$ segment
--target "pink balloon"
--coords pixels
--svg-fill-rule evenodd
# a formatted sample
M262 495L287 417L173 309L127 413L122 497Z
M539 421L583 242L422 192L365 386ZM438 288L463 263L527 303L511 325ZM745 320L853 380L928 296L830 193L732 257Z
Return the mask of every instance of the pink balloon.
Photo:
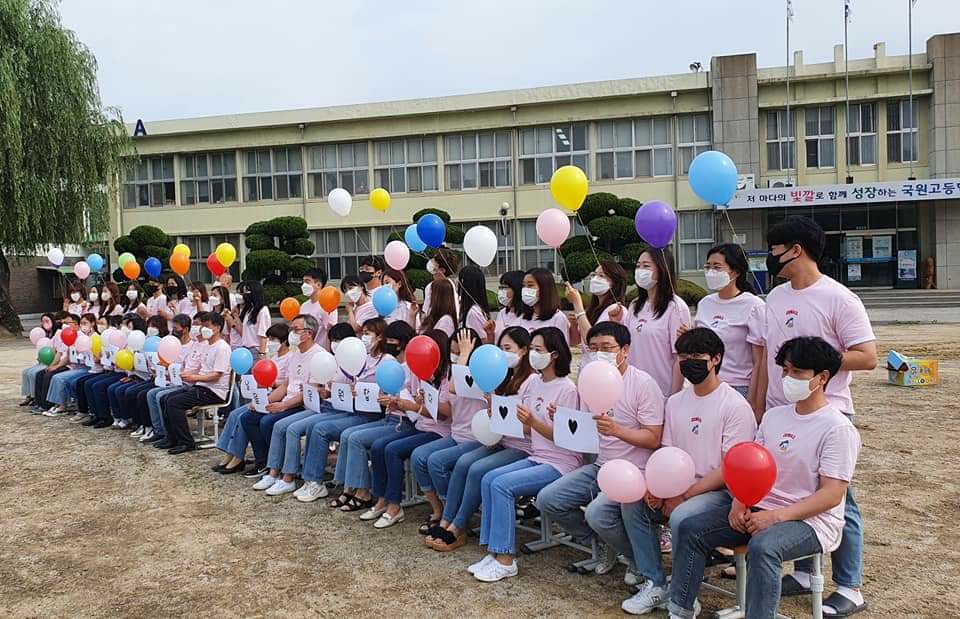
M384 258L387 264L392 268L398 270L403 270L408 264L410 257L410 253L409 249L402 241L394 240L387 244L384 251Z
M78 352L83 353L89 352L91 349L91 341L90 337L83 333L79 333L75 342L74 343L74 347Z
M654 496L665 499L682 495L695 481L696 477L695 464L691 456L681 449L676 447L662 447L650 456L646 465L646 481L649 492Z
M558 209L552 208L544 211L538 216L536 223L536 228L539 238L546 244L556 249L562 245L569 235L570 231L570 222L568 216Z
M643 474L636 465L626 460L614 459L602 465L596 479L601 490L609 500L619 503L632 503L640 500L646 495L646 486Z
M110 336L109 341L111 345L119 349L125 348L127 343L127 336L123 332L119 330L115 330Z
M46 347L53 347L53 343L51 339L46 337L41 337L35 344L37 351Z
M182 348L182 344L180 340L174 336L169 335L162 338L158 346L158 356L164 361L169 364L178 363Z
M36 346L39 341L46 335L44 330L40 327L36 327L31 330L29 335L31 343Z
M89 276L91 271L89 265L84 261L80 261L74 265L73 270L74 274L80 279L83 280Z
M578 381L578 392L589 410L596 415L606 414L623 396L624 387L623 378L619 370L605 361L596 360L589 363L580 370Z

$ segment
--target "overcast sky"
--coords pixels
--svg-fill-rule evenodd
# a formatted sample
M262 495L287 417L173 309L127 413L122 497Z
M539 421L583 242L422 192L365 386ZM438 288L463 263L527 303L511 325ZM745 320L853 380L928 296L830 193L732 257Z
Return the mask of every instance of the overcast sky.
M755 50L760 66L785 65L785 0L486 0L482 2L361 0L61 0L62 21L97 55L103 103L120 108L127 122L391 100L685 72L694 60L708 67L711 56ZM852 0L853 14L850 30L850 58L871 57L874 42L886 41L888 55L905 54L907 49L907 0ZM804 50L805 63L831 61L833 45L843 41L843 0L794 0L795 18L791 28L791 48ZM960 31L960 0L920 0L914 10L914 51L924 51L926 39L933 34Z

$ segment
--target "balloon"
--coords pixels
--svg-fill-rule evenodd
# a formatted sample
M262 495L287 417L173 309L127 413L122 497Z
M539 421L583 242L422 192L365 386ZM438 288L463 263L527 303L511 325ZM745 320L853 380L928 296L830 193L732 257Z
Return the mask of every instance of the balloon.
M655 248L661 249L669 245L673 240L677 224L677 216L673 209L666 203L654 200L643 204L635 216L635 227L640 237Z
M494 232L487 227L482 225L475 225L468 230L464 237L463 246L466 253L469 258L482 267L489 266L496 256L498 247L497 238Z
M598 485L608 500L620 503L632 503L641 500L646 492L646 486L643 474L636 465L626 460L620 459L614 459L603 464L597 476Z
M340 291L336 288L332 286L327 286L322 289L319 296L319 302L324 311L330 313L334 312L338 308L340 301Z
M110 335L109 339L109 343L116 348L121 349L125 347L127 343L127 336L120 330L114 330Z
M91 269L88 263L84 261L81 261L74 264L73 268L73 272L75 276L82 280L86 279L90 275Z
M443 220L437 215L433 213L429 213L422 216L418 221L416 225L417 236L428 246L434 248L438 248L442 245L445 238L446 226Z
M135 260L134 255L128 252L124 252L118 256L118 264L121 268L130 262Z
M410 256L409 248L402 242L398 240L394 240L387 244L384 251L384 258L388 266L397 270L403 270L408 264Z
M774 485L777 475L777 467L774 458L764 446L754 442L742 442L733 446L724 457L722 464L722 472L725 483L731 494L747 507L752 507L767 495Z
M46 337L42 337L35 345L36 349L39 350L46 347L52 347L53 343L51 339Z
M90 336L90 352L95 356L100 356L102 352L102 336L95 333Z
M158 355L162 361L168 364L172 364L178 362L182 352L182 343L178 338L172 335L167 335L161 339L157 349Z
M371 193L369 198L372 207L382 212L386 212L389 207L391 199L390 194L384 188L376 188Z
M734 195L736 191L738 178L736 166L729 156L719 151L711 150L700 153L691 163L688 174L689 184L696 195L706 202L717 205L726 205Z
M427 246L419 236L417 232L417 224L411 224L405 229L404 237L406 245L413 251L418 253L424 251Z
M319 384L324 384L333 380L339 371L335 357L330 353L324 349L320 349L311 359L310 374L310 378L309 382Z
M66 346L73 346L77 338L78 333L76 329L72 327L68 326L62 329L60 334L61 340Z
M74 346L77 351L81 353L85 353L90 351L91 345L91 341L90 337L85 334L81 333L77 336Z
M260 359L252 367L252 374L258 386L262 388L268 388L274 385L278 375L278 369L274 361L267 359Z
M188 257L182 253L174 253L169 260L169 264L172 270L178 275L183 276L189 271L190 262Z
M45 337L45 331L40 327L34 327L30 332L29 336L31 342L35 347L41 339Z
M215 253L211 253L206 260L206 265L211 274L215 277L218 277L224 273L226 269L222 263L221 264Z
M391 288L387 286L380 286L374 292L372 296L372 302L379 315L383 317L389 316L396 308L399 301L396 292Z
M53 348L49 346L46 346L41 348L38 352L37 360L43 365L49 366L54 360L55 356L55 352Z
M300 314L300 304L298 300L292 297L287 297L280 303L280 312L284 319L291 321Z
M242 375L248 374L253 366L254 359L250 350L242 347L236 349L231 353L230 362L231 367L237 375Z
M96 253L92 253L87 257L86 261L92 272L100 272L103 267L105 263L103 257Z
M550 191L555 201L571 211L576 211L581 207L588 191L588 182L584 171L574 165L566 165L559 168L553 173L550 183Z
M536 229L538 237L546 244L555 249L560 247L565 241L569 235L570 231L570 222L568 216L558 209L553 208L543 211L538 217L536 223Z
M122 271L126 277L130 280L135 280L139 277L141 269L139 264L135 261L130 261L123 265Z
M124 349L117 352L115 359L116 367L121 370L131 371L134 367L134 354L130 350Z
M126 347L133 352L138 352L142 351L145 343L146 337L144 333L138 330L135 330L128 333Z
M64 260L64 254L61 248L54 247L49 250L47 255L49 262L55 266L61 266Z
M647 489L653 496L664 499L672 498L682 495L696 480L695 464L690 455L678 447L661 447L650 456L646 465L645 473Z
M623 378L619 370L609 363L600 360L587 363L580 371L578 378L578 391L582 400L593 414L598 415L607 414L623 396L624 389Z
M346 217L350 214L352 207L352 197L349 192L345 189L338 187L330 191L327 197L329 207L333 212L342 217Z
M148 276L152 278L159 278L162 270L162 264L159 259L150 256L144 263L144 269Z
M492 446L497 444L501 440L502 435L491 431L489 415L487 410L479 410L474 415L471 421L471 430L476 440L487 446Z
M172 256L181 255L185 256L189 260L191 253L190 248L186 245L181 243L175 246L172 251Z
M384 359L378 366L376 372L376 381L382 392L391 395L395 395L399 394L405 381L406 375L402 365L393 359Z
M470 358L469 365L470 373L479 389L486 393L493 392L507 376L508 366L506 357L500 348L491 344L485 344L474 350Z
M216 256L218 261L223 267L228 268L234 263L237 253L236 249L232 244L224 242L218 245L215 251Z
M148 353L157 353L158 351L159 344L162 339L158 336L154 335L146 338L143 345L143 352Z
M425 335L419 335L410 340L405 349L405 358L407 365L414 374L422 380L428 380L432 378L440 362L440 352L439 347L433 339Z
M358 338L352 336L340 341L335 354L335 358L340 369L347 373L350 377L356 377L361 372L365 365L367 358L367 352L363 342Z

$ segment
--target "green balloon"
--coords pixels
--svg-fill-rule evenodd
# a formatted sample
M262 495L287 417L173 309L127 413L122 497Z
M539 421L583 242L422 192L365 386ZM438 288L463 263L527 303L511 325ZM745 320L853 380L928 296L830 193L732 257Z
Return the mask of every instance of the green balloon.
M38 360L41 364L49 366L54 360L55 356L55 350L51 347L47 346L40 349L38 353Z
M135 260L135 256L133 254L126 252L128 253L123 253L119 255L118 259L118 263L121 268L127 263Z

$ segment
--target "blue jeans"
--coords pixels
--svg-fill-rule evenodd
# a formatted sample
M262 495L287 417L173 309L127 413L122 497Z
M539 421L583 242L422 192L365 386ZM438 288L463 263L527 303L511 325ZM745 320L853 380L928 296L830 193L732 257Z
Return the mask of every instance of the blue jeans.
M412 428L411 432L401 432L399 438L393 437L384 443L382 438L375 443L372 451L373 477L373 496L385 498L390 504L398 504L402 501L403 484L405 476L404 461L418 448L441 440L441 436L432 432L422 432L413 428L412 424L405 424Z
M371 478L369 464L369 452L376 440L396 432L401 420L396 416L390 416L373 422L352 427L345 430L341 433L340 446L334 477L335 481L351 489L366 489L371 487Z
M592 463L583 466L565 475L542 489L537 496L536 503L539 510L548 515L579 543L589 543L593 536L593 531L587 523L585 516L580 507L591 503L600 493L596 479L600 467ZM619 517L619 508L615 503L597 504L595 518L604 521L609 521ZM599 513L602 508L604 513Z
M243 405L231 412L228 416L224 428L220 434L216 447L222 451L239 459L243 460L246 453L248 442L247 435L240 421L243 414L248 411L247 405Z
M162 407L161 405L163 397L183 389L180 387L155 387L147 392L147 404L152 427L155 434L159 436L164 437L166 433L162 417Z
M323 419L324 415L313 411L305 410L280 420L273 427L267 461L267 466L271 469L277 469L286 475L295 475L300 472L301 464L301 437L308 434L313 427Z
M253 449L255 462L259 468L266 466L270 438L275 424L285 418L300 412L295 409L276 413L270 413L266 414L248 410L244 411L240 417L240 422Z
M481 504L481 483L483 476L492 470L502 467L527 457L526 452L513 448L499 449L482 446L461 456L456 462L447 492L447 498L442 518L461 531L465 530L470 519Z
M481 490L483 509L481 521L480 544L487 546L490 553L511 555L515 553L515 530L516 514L515 499L520 496L533 496L546 485L560 478L559 470L548 464L536 463L527 458L493 470L484 475L481 482Z
M737 392L745 398L747 398L749 390L749 386L732 386Z
M22 370L21 395L25 397L33 397L35 390L35 382L37 377L42 371L46 369L46 366L40 364L36 364Z
M143 381L136 378L132 378L126 382L118 382L111 385L107 389L109 405L113 416L116 420L126 419L128 420L132 418L132 412L128 410L125 405L125 399L126 391L138 385L141 385Z
M783 562L820 552L821 546L812 527L801 521L789 521L776 524L753 536L733 530L728 523L729 507L718 507L700 513L681 522L673 542L673 562L669 609L672 614L685 618L693 617L693 607L702 582L706 559L716 546L731 547L748 544L747 561L745 613L750 618L775 618L780 598Z
M470 441L439 449L428 456L427 465L430 481L430 485L440 498L446 500L451 475L456 464L460 457L480 447L480 443L476 441ZM420 478L418 473L418 481L422 489L426 490Z
M110 413L110 405L108 395L108 388L117 383L123 376L118 373L112 372L101 375L85 384L86 396L89 410L94 417L99 420L109 420L111 416Z
M410 456L411 466L418 485L423 492L431 492L435 490L430 476L428 461L431 455L441 450L456 446L455 440L451 437L447 437L429 442L416 448Z
M56 374L51 378L46 398L51 404L62 405L68 401L69 397L72 392L71 385L76 383L77 380L88 372L88 368L81 368L79 369L69 370Z
M302 474L302 478L306 481L321 482L323 479L328 457L330 442L340 441L342 433L349 428L363 425L372 421L374 417L367 417L353 413L339 412L324 413L321 420L315 425L307 436ZM341 451L345 448L345 444L341 442Z

